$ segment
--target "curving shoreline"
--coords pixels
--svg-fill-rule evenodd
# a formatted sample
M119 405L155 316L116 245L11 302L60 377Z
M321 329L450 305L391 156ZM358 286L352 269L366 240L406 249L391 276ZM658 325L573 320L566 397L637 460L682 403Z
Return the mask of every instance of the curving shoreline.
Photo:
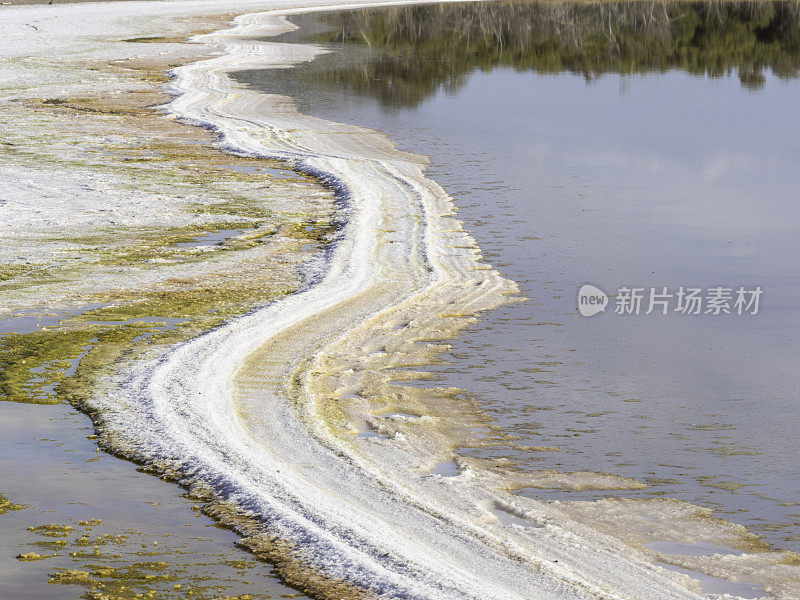
M166 108L172 116L217 132L221 147L234 154L280 159L331 184L339 194L341 229L336 242L315 269L307 288L120 372L94 396L91 405L109 448L179 481L208 502L207 511L245 536L242 544L275 563L288 582L319 597L476 598L697 598L693 579L653 566L647 557L612 537L580 523L566 509L499 492L504 480L496 474L463 468L453 478L436 473L436 466L451 459L450 442L440 432L474 428L481 422L443 390L431 395L395 382L420 378L413 369L434 361L442 343L474 319L476 314L510 300L517 287L480 261L480 249L455 218L453 202L437 184L423 176L423 158L399 152L385 135L299 115L288 98L255 93L235 86L227 75L231 69L285 67L313 57L320 48L252 41L257 37L291 28L283 16L296 12L376 5L372 3L280 9L236 18L235 27L195 39L222 48L222 55L175 69L173 88L178 97ZM157 3L173 11L208 6L204 3ZM236 7L252 11L255 2Z
M397 392L385 367L423 364L436 351L417 342L450 337L476 313L502 303L517 287L480 262L477 246L452 217L452 200L423 174L418 160L396 151L381 134L298 115L286 100L236 88L225 74L227 70L265 65L282 66L313 56L314 49L252 42L249 37L290 27L278 11L238 17L234 30L209 36L226 44L224 55L176 69L175 90L181 94L168 108L175 116L219 131L222 145L230 151L295 161L347 189L348 218L319 283L178 347L149 364L137 365L115 389L115 406L103 406L106 423L127 449L171 472L185 485L212 489L218 500L242 507L248 514L229 519L247 533L246 545L271 557L283 552L283 571L292 583L321 597L339 597L345 587L349 594L407 598L482 598L697 597L677 583L683 578L653 566L618 542L566 520L561 512L540 503L507 497L490 490L499 483L489 475L470 471L453 478L420 475L420 467L446 457L430 429L415 422L383 439L355 437L340 424L363 414L376 394ZM531 527L502 525L497 508L531 521ZM344 394L354 400L343 410L334 406ZM455 318L441 317L445 306L454 306ZM396 329L397 322L414 324Z

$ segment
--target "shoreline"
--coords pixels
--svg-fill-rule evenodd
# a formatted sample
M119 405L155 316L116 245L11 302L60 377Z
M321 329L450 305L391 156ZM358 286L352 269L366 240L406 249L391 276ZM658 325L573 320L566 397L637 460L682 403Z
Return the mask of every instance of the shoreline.
M2 402L0 406L0 478L3 490L20 505L12 512L3 514L3 502L0 496L0 535L4 541L0 567L4 598L11 600L61 600L99 591L113 598L126 598L126 589L147 595L147 590L158 592L158 598L167 599L237 597L249 594L253 600L296 593L269 573L271 566L255 559L247 550L236 546L237 535L200 512L200 506L178 487L136 470L136 465L96 450L91 420L68 405L39 406ZM42 476L30 481L23 475L33 470Z
M248 465L247 469L225 470L225 482L217 489L237 503L244 502L263 517L267 516L268 526L262 525L261 540L255 539L250 545L257 551L266 552L273 561L278 552L295 554L296 565L290 563L282 568L288 573L296 574L298 582L311 576L308 565L317 567L312 571L328 580L319 581L309 590L321 597L331 597L342 592L339 581L352 581L360 588L366 588L367 593L385 593L402 596L409 594L436 597L440 594L454 593L461 597L525 597L549 588L555 592L552 597L582 597L591 590L599 591L605 586L638 589L652 593L655 589L663 597L695 597L690 591L682 591L671 574L649 567L618 547L609 553L616 544L609 539L597 540L589 554L577 558L556 550L563 542L556 541L567 532L552 531L556 524L547 518L546 554L557 552L559 565L542 573L542 562L530 563L532 555L514 553L523 563L536 564L537 576L525 566L516 576L511 573L518 568L500 558L500 564L488 557L481 541L477 547L471 545L486 536L510 550L508 532L493 526L487 529L473 521L467 529L469 537L478 534L473 543L460 538L466 531L460 530L458 538L446 537L440 526L429 522L430 514L449 521L438 502L431 503L420 490L410 494L418 484L419 476L413 464L420 455L436 456L437 452L430 446L432 439L413 431L414 426L403 428L402 437L396 431L390 439L403 441L402 447L369 448L374 454L387 453L380 462L364 455L339 433L332 433L324 408L313 401L316 394L321 399L333 394L341 397L339 390L354 387L347 372L352 370L352 358L344 361L350 368L341 369L345 377L337 383L323 380L337 377L330 361L353 355L356 348L368 346L379 348L377 354L392 356L401 348L413 353L414 339L401 341L381 339L385 344L372 339L369 345L357 340L334 337L333 354L318 347L297 352L307 344L296 345L303 331L288 333L282 330L292 325L284 323L279 327L269 325L279 313L285 319L289 315L301 323L313 317L312 329L316 336L333 322L338 332L342 322L357 322L365 319L357 311L365 305L364 299L359 300L354 316L340 310L341 317L332 318L324 313L347 299L381 292L373 289L387 281L380 278L366 281L354 289L344 285L344 296L323 289L326 283L335 291L339 285L335 272L333 279L329 273L320 285L322 292L313 288L239 321L179 349L164 362L136 371L137 381L128 395L132 400L150 396L147 412L155 417L155 422L148 425L154 429L154 437L171 439L170 445L181 443L186 444L180 454L188 453L194 456L189 470L179 466L184 459L167 459L167 463L177 463L176 473L186 485L219 477L224 472L219 470L219 449L213 449L221 437L225 439L225 455L243 466ZM224 70L234 68L244 68L258 51L253 43L242 44L241 58L234 55L235 47L229 46L228 53L219 58L177 69L178 87L191 92L173 102L171 109L185 118L188 112L190 120L223 130L223 143L241 152L280 158L294 158L298 147L308 152L316 143L323 151L314 154L313 165L316 170L334 174L346 182L351 203L381 204L373 188L380 183L373 173L384 168L388 158L393 168L386 173L393 189L397 189L397 168L403 157L393 156L382 136L354 128L348 128L293 114L282 102L280 114L273 111L266 133L259 122L261 114L270 114L263 104L270 99L236 89L235 107L230 105L227 96L232 94L229 81L224 80ZM372 516L353 522L356 513L341 514L340 509L330 505L327 497L349 497L348 504L365 507L377 501L369 496L377 490L369 490L370 479L377 479L381 486L395 489L394 495L382 496L382 502L393 504L393 511L408 513L409 508L416 516L402 520L407 524L422 517L424 525L414 530L419 543L427 538L431 553L436 546L455 544L447 550L462 554L474 554L473 560L464 560L462 564L471 570L480 569L480 573L452 572L450 566L447 573L438 569L438 565L426 561L424 569L429 573L423 581L412 581L397 576L408 571L420 573L421 566L411 566L422 557L404 550L401 556L396 555L403 542L387 543L393 537L392 530L382 529L379 542L371 530L382 520L395 521L383 512L379 518ZM239 363L270 339L266 334L270 331L276 340L267 352L271 362L275 361L276 352L287 352L279 345L288 343L287 360L293 361L310 353L315 357L311 366L296 373L293 366L288 371L281 360L278 373L264 373L263 363L250 357L247 371L239 371ZM419 322L426 318L421 299L413 294L408 298L397 297L389 303L406 304L410 315L379 308L387 303L383 299L366 313L371 331L389 328L380 324L389 321L405 320ZM433 279L434 288L442 279L455 278L448 293L459 295L474 270L479 282L484 275L494 276L482 267L470 266L472 250L455 260L467 260L463 266L451 265L451 269L441 264ZM374 226L368 222L356 232L347 233L348 224L335 252L343 263L338 265L334 257L333 268L342 270L352 277L353 267L347 266L351 256L357 257L376 250L343 251L343 244L357 244L374 235ZM277 11L261 17L265 21L258 23L259 15L247 15L237 19L238 35L249 38L248 31L278 31L281 23L271 20L280 15ZM600 589L598 580L585 579L580 568L570 567L570 563L594 564L593 571L601 564L597 558L590 558L597 550L603 554L603 563L623 561L625 565L602 570ZM289 395L289 402L301 411L300 423L272 394L287 393L282 380L298 382L303 392ZM352 171L354 165L342 162L354 158L363 160L365 148L372 150L366 176L354 177ZM203 364L216 367L216 380L191 385L183 374L207 372ZM376 387L358 399L374 397L373 390L380 389L380 373L371 372L354 384L360 390L365 383ZM502 504L495 494L478 493L472 482L468 482L469 495L487 498L481 503L487 506ZM450 215L449 200L439 188L429 201L446 203L434 211ZM403 170L402 181L404 185L421 180L421 170L411 164L411 171ZM257 414L265 402L270 406L270 420L276 419L273 410L279 413L278 429ZM237 382L234 405L217 401L230 395L232 390L219 386L232 379ZM321 471L314 466L314 487L308 488L309 472L297 466L314 462L325 465ZM360 552L353 556L353 544L330 538L330 532L340 531L337 536L359 539ZM309 433L306 427L312 432L305 449L291 460L286 458L298 453L291 447ZM380 464L392 464L395 470L405 462L407 466L399 468L404 479L398 488L398 472L389 477ZM485 300L479 295L472 311L488 308L501 300ZM274 497L284 497L291 506L299 503L299 514L274 503ZM428 289L426 284L414 284L412 280L399 289L421 289L423 298ZM403 267L390 255L384 260L394 268L395 279ZM438 236L424 232L421 243L436 244ZM195 75L191 71L199 71L199 76L188 85L182 79L185 72ZM531 515L530 509L512 507L510 512L527 516ZM434 246L428 248L424 256L430 258L442 251ZM366 568L375 571L376 577L355 576ZM317 488L323 483L336 493L319 494ZM298 56L284 53L281 58L286 64L296 60ZM439 306L444 289L436 289L434 306ZM329 462L337 455L348 456L345 463ZM311 373L325 374L322 379L300 374L307 369ZM325 137L332 127L337 135L334 142ZM454 333L439 330L435 337L447 338ZM321 531L316 523L320 518L330 521ZM300 140L285 135L287 131L300 132ZM426 533L433 526L439 533L432 539ZM315 139L314 129L320 130L324 123L325 133ZM150 452L148 443L138 446L140 452ZM514 530L510 535L516 546L519 542L519 537ZM515 581L521 588L515 589L508 587L507 581ZM321 472L332 473L337 482L323 476ZM572 525L559 522L558 528L572 529ZM423 365L432 357L428 355L415 364ZM526 542L543 543L542 539L532 540L525 534ZM461 225L451 222L449 226L461 232ZM375 267L360 271L369 277ZM249 333L254 330L261 332L260 340ZM423 189L431 189L427 183L415 183ZM467 238L467 248L475 249L474 243ZM371 184L369 192L362 187L367 180ZM367 218L371 219L374 209L367 208ZM223 364L225 374L221 383L219 375ZM480 478L476 473L470 473L467 479ZM595 537L587 531L580 531L582 536ZM292 543L291 539L303 539L303 544ZM403 257L414 256L412 248ZM319 295L327 299L319 306ZM291 476L294 480L290 486L285 483ZM233 409L233 415L219 414ZM464 317L471 318L470 311L465 311ZM378 248L377 240L368 243ZM279 47L281 51L290 52L289 48ZM399 226L395 220L389 229ZM249 538L257 538L250 529ZM354 155L352 149L357 147L360 151ZM464 300L454 300L458 304L464 305ZM267 496L262 493L265 488L270 490ZM549 512L542 505L535 508ZM347 482L344 488L340 484L341 479ZM477 522L485 521L486 516L481 516ZM503 573L501 579L496 578L496 573ZM389 350L389 344L400 344ZM358 142L352 142L346 137L353 137ZM437 227L435 219L429 227ZM392 238L395 245L402 240ZM254 464L263 465L254 471ZM451 495L447 502L456 502ZM364 380L370 377L374 380L368 383ZM333 307L330 301L331 294L334 298ZM185 434L192 430L188 440ZM365 481L362 473L369 474ZM466 513L473 511L464 506ZM370 334L359 330L360 335ZM390 292L390 299L397 292ZM433 327L442 328L437 322ZM306 491L298 495L300 488ZM322 310L323 322L319 320Z
M423 176L420 159L398 152L386 137L357 127L339 126L293 113L287 100L235 90L224 72L245 65L285 66L312 56L315 50L252 42L253 36L285 27L284 14L329 9L322 7L284 9L236 18L236 28L203 37L227 45L223 55L177 68L173 89L182 92L168 107L174 117L222 132L221 147L237 153L288 161L334 186L349 215L314 285L238 319L129 369L106 391L109 397L121 391L128 407L111 406L104 394L94 398L111 437L106 440L117 452L140 459L211 500L205 511L247 536L242 544L277 564L288 581L321 597L362 597L382 593L403 597L527 597L550 589L553 598L576 598L609 593L656 594L664 598L698 597L682 587L688 580L658 568L624 545L573 522L562 511L525 499L510 500L492 490L499 482L487 474L466 471L450 479L427 471L449 455L429 423L449 426L445 409L437 412L421 398L400 397L383 369L425 366L438 352L436 345L473 321L476 313L504 303L516 287L479 262L479 249L452 215L452 203L441 188ZM469 572L452 573L447 559L433 565L395 531L416 519L415 539L425 541L431 554L451 552ZM357 438L375 409L428 416L383 423L380 438ZM506 513L537 524L535 530L504 525L498 515ZM391 405L371 406L369 399L386 392L394 398ZM330 499L346 497L359 510L348 513ZM441 298L459 309L442 323ZM286 357L275 367L265 367L263 358ZM393 510L373 513L376 504L387 503ZM330 9L378 5L347 3ZM295 448L302 438L313 450ZM487 558L486 545L501 552ZM345 322L354 330L340 336ZM574 546L575 535L584 540L580 548ZM322 483L329 493L314 494ZM504 588L509 581L525 588Z

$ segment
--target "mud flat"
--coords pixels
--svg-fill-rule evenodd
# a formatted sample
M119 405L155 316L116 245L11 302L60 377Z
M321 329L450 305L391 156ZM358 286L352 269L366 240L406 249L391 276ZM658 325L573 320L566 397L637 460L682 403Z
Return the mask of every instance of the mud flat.
M214 52L213 48L185 42L188 37L225 24L233 16L208 5L189 10L161 5L162 18L155 24L149 4L117 12L111 6L0 8L4 42L0 62L4 132L0 153L0 400L2 439L0 522L4 542L0 562L4 597L17 599L78 597L241 598L261 599L297 593L281 584L270 567L234 544L238 536L217 526L201 512L202 498L185 498L182 491L100 451L91 424L64 401L89 412L87 391L120 361L133 360L137 353L190 337L305 285L307 265L321 250L332 230L335 195L317 180L297 173L284 163L232 156L215 147L212 133L165 117L159 106L169 101L167 69Z

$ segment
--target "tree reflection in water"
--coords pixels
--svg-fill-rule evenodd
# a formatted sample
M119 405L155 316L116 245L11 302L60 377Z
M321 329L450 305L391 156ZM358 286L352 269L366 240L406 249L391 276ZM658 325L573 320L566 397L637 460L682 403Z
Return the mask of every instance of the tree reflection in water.
M636 74L679 69L695 75L718 77L736 73L744 87L757 89L764 85L766 69L782 78L795 78L800 70L800 4L793 2L607 2L593 3L516 1L410 6L323 13L320 18L329 29L311 37L316 42L359 44L371 48L371 59L334 69L314 70L314 82L342 86L360 94L375 97L386 107L414 106L440 89L456 90L473 71L501 67L545 73L574 72L590 80L607 73Z

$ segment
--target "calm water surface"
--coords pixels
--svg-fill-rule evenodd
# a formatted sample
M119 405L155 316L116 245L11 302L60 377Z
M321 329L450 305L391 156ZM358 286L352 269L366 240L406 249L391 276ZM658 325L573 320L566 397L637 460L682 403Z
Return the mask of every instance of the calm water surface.
M0 493L22 508L0 514L0 599L5 600L58 600L86 598L89 589L116 598L153 597L165 600L200 600L247 595L254 600L279 597L307 598L278 581L271 566L235 545L240 536L219 526L200 511L202 502L188 497L176 485L137 471L135 465L99 451L90 419L65 404L47 405L0 402ZM0 320L0 336L9 332L26 333L45 327L56 328L61 320L99 305L91 305L48 315L24 314ZM75 570L87 578L56 581L57 574ZM35 560L20 560L21 555L39 554Z
M0 407L0 491L24 509L0 515L0 540L4 541L0 555L0 596L5 600L59 600L87 597L85 584L56 584L49 581L53 575L66 570L84 571L118 597L129 598L152 591L157 598L177 600L185 598L209 599L250 594L253 600L297 593L275 579L269 566L234 545L239 536L214 524L209 518L199 513L197 503L185 497L175 485L136 471L134 465L99 452L91 439L92 427L88 418L65 405L45 406L1 402ZM74 528L60 536L30 529L52 524ZM27 562L16 557L33 552L48 558ZM63 546L54 543L57 539L66 542ZM89 542L81 542L85 533ZM118 577L127 579L117 584ZM299 594L290 597L306 598Z
M519 283L527 300L485 315L477 326L454 343L449 364L435 368L443 383L468 390L522 446L553 446L561 452L510 451L506 448L462 451L484 457L511 457L524 469L601 470L649 482L643 492L574 492L526 489L519 493L555 499L665 495L718 508L720 516L748 525L778 546L800 549L798 422L800 291L800 125L795 115L800 102L800 22L793 4L728 5L636 3L599 5L505 3L366 10L292 19L302 29L281 40L324 42L332 52L287 73L256 71L238 73L241 82L294 97L303 112L385 131L400 147L431 157L430 176L455 197L462 218L492 264ZM576 312L577 287L589 282L612 294L620 287L760 287L764 290L758 315L614 315L614 298L606 312L587 319ZM610 16L615 30L603 30Z

